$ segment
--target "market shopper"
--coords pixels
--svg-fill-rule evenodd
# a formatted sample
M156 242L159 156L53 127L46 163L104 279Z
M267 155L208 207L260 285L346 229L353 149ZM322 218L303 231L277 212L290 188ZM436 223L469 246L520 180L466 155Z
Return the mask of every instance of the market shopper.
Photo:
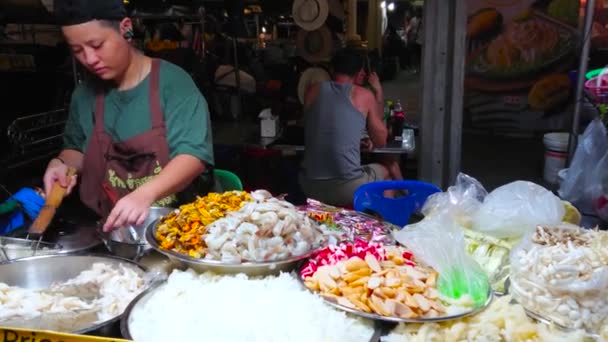
M186 72L175 65L145 56L130 44L133 37L133 27L121 0L56 0L53 9L62 27L62 32L75 57L92 77L74 90L71 101L69 117L65 127L64 146L60 154L49 162L44 178L47 194L56 180L71 191L76 184L76 176L68 180L66 173L68 166L76 168L80 181L80 199L90 208L106 220L103 230L110 230L129 224L142 224L152 205L174 206L182 194L202 182L213 163L211 128L206 100Z
M307 196L332 205L347 206L352 204L354 192L360 186L366 183L389 179L389 171L380 164L361 165L361 143L362 133L367 129L371 143L377 147L385 146L387 139L387 129L383 122L382 104L371 91L355 84L364 72L364 59L357 51L346 49L337 53L332 62L334 79L309 86L305 96L305 149L303 169L300 175L300 183L304 192ZM369 82L374 91L378 92L382 90L378 77L373 72L369 77Z

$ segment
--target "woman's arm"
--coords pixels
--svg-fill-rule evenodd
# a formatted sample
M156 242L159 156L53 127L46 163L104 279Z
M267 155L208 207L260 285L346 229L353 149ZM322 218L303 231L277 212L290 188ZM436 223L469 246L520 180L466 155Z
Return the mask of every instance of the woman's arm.
M152 203L168 196L179 192L183 190L198 176L205 170L205 164L199 159L191 155L181 154L172 159L157 176L137 189L136 191L140 191L152 199Z
M156 201L182 190L188 186L193 180L205 170L205 164L198 158L190 155L182 154L172 159L158 175L128 195L119 200L108 217L104 226L104 230L107 231L133 223L137 225L142 224L148 216L150 206Z
M372 88L374 95L374 97L378 111L381 115L381 118L383 118L384 104L384 98L383 89L379 78L376 72L372 72L368 78L368 82Z
M383 147L386 145L388 132L386 127L383 121L383 115L378 106L376 100L375 96L370 91L366 90L365 100L369 109L367 117L367 124L369 136L375 147Z

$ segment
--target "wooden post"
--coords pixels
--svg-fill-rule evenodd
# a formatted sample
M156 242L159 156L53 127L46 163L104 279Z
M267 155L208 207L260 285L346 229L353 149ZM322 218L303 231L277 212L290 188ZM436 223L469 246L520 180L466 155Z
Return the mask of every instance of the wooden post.
M422 77L421 151L420 156L419 178L423 180L444 188L453 183L460 170L463 99L463 89L465 62L465 44L466 12L465 1L426 0L423 19L423 53L421 65Z
M366 34L367 46L370 51L376 49L381 50L382 46L382 32L381 28L382 24L382 12L380 6L380 0L368 0L368 10L367 27Z
M357 33L357 0L347 0L347 9L348 13L347 20L347 28L346 41L353 41L360 40L360 36Z

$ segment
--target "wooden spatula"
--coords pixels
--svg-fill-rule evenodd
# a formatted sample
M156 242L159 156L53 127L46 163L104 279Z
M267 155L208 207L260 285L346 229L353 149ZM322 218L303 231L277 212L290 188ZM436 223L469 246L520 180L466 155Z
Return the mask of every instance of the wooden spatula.
M50 193L46 199L45 204L40 211L38 216L28 230L28 238L41 238L47 229L63 199L67 190L67 188L61 186L60 182L55 182ZM76 169L69 166L67 173L67 177L73 177L76 173Z

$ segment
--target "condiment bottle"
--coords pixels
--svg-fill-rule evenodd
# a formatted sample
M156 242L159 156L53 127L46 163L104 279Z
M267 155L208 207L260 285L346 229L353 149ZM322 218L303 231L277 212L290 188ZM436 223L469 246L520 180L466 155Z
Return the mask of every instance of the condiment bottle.
M394 107L394 113L392 119L391 129L392 133L391 133L395 140L401 140L403 127L405 118L405 114L402 106L400 100L396 100Z

